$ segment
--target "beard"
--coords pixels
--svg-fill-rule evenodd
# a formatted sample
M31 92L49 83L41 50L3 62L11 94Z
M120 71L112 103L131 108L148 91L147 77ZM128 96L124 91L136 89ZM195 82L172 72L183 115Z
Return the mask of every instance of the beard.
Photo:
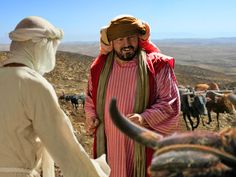
M124 61L129 61L134 60L132 59L136 56L138 49L139 48L135 48L132 46L127 46L129 47L124 47L120 49L120 51L115 50L115 54L119 57L118 58Z

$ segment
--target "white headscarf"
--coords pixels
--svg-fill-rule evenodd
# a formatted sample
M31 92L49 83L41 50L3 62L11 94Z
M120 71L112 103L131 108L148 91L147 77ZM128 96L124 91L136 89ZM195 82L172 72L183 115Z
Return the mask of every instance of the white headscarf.
M31 16L26 18L19 22L14 31L10 32L9 36L12 41L10 48L11 54L12 52L12 57L4 62L4 64L13 63L21 63L33 69L42 75L53 70L55 66L55 56L57 48L59 44L60 39L62 39L63 35L63 31L55 27L43 18L34 16Z

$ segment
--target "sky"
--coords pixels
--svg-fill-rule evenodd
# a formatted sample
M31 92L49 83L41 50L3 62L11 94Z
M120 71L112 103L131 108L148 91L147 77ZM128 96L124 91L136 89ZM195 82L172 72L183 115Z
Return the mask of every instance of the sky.
M100 28L107 25L114 17L123 14L129 14L148 22L151 28L151 39L189 38L207 38L230 37L236 37L236 0L98 0L25 0L2 0L0 3L0 43L9 43L8 33L13 30L19 21L28 16L40 16L46 19L59 28L63 29L64 33L64 37L62 42L85 41L98 41Z

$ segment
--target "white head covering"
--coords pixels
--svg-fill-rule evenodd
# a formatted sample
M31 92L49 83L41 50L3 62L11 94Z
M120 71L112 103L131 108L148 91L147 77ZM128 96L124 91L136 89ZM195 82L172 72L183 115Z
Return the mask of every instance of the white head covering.
M10 48L12 55L11 59L6 60L4 64L13 63L21 63L33 69L43 75L45 73L49 72L53 70L55 66L55 56L57 48L59 44L59 40L63 38L63 31L55 27L43 18L34 16L31 16L26 18L19 22L14 31L10 32L9 35L10 39L12 40Z

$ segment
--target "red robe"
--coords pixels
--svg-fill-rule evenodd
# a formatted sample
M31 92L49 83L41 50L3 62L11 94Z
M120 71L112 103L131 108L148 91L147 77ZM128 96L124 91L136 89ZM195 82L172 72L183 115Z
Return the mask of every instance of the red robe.
M148 107L150 107L155 101L156 96L155 90L156 92L155 76L158 71L164 66L168 63L173 69L174 65L174 59L166 56L160 53L155 49L157 48L150 48L150 45L144 44L140 46L144 46L146 53L147 51L148 64L149 84L149 93L150 91L149 103ZM105 63L107 58L107 55L99 55L95 60L91 67L91 77L93 88L92 90L93 100L94 105L96 106L97 90L99 78L100 74ZM146 167L150 166L153 153L153 149L146 148ZM96 137L95 135L94 142L94 158L98 157L97 156L96 151ZM176 80L174 75L171 77L175 79L173 80ZM148 174L145 176L148 177Z

